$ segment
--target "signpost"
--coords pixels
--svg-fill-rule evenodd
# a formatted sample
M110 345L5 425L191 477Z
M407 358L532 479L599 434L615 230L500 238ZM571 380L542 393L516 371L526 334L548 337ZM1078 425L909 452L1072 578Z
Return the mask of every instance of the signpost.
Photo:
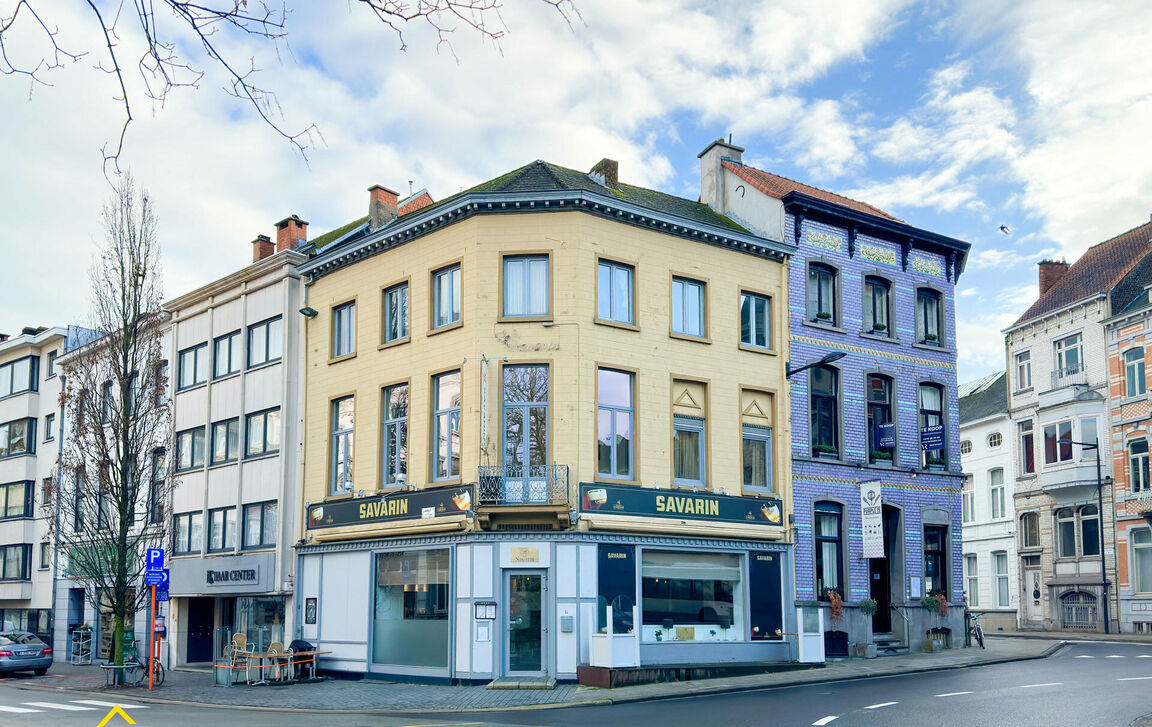
M157 620L156 616L157 586L163 586L165 599L167 601L168 570L164 568L164 551L160 548L149 548L146 552L146 566L144 583L152 588L151 599L149 653L148 661L149 683L149 691L153 691L154 663L157 651L156 644L156 634Z

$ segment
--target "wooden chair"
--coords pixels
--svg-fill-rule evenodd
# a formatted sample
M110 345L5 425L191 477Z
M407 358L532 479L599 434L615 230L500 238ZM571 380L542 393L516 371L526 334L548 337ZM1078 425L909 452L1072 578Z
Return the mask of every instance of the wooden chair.
M266 653L281 655L285 655L285 649L282 642L271 642ZM272 660L276 667L276 680L279 681L281 677L281 666L286 665L288 660L282 657L274 657Z

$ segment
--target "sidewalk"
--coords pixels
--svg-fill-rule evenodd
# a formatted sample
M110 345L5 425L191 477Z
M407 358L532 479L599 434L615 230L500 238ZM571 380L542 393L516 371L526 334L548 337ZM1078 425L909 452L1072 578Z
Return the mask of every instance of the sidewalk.
M1059 649L1063 641L989 637L986 649L955 649L935 654L917 654L830 663L822 668L707 680L630 686L609 690L565 684L548 691L516 690L491 690L481 687L412 684L369 680L328 679L321 683L282 686L218 688L211 685L211 675L200 672L169 671L165 685L151 693L145 688L118 688L113 692L126 700L306 711L367 712L396 714L483 711L609 704L713 693L733 692L976 666L986 664L1041 658ZM45 677L10 677L0 682L10 687L73 692L94 692L107 699L111 691L103 689L104 677L97 666L76 667L57 663Z

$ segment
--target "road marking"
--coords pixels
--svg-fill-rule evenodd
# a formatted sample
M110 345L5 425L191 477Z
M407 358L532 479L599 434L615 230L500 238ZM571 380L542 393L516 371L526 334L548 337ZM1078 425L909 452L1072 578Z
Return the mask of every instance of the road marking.
M866 705L865 709L877 709L879 708L894 705L899 703L891 700L890 702L881 703L873 705L867 706Z
M1020 689L1021 688L1032 688L1037 687L1052 686L1061 685L1064 683L1058 682L1053 683L1045 683L1025 685L1021 685Z
M86 707L72 705L47 702L25 702L24 705L51 709L56 709L68 711L94 711L93 707Z
M1116 680L1120 681L1143 680L1152 680L1152 676L1146 676L1142 677L1137 677L1119 678Z
M41 712L42 710L17 707L6 706L0 705L0 711L14 713L30 713Z
M1138 658L1152 658L1152 654L1142 654L1135 657Z
M1089 659L1096 658L1092 655L1078 655L1074 658L1082 658Z
M935 696L940 697L946 697L964 695L974 693L971 691L961 691L959 692L947 693L935 695Z
M124 703L117 703L95 700L70 700L75 703L105 707L112 707L119 706L124 709L144 709L149 707L143 705Z
M1104 658L1124 658L1124 656L1122 655L1109 655Z
M821 727L830 723L838 718L838 716L826 716L812 723L813 727Z

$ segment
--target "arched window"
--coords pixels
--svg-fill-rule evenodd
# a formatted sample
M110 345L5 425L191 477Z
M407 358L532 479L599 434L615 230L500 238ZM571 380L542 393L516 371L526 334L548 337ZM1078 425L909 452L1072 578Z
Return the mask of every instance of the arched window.
M918 289L916 295L916 334L918 343L938 346L944 344L942 305L940 293L929 289Z
M947 465L943 410L944 406L944 395L942 386L934 384L921 384L919 388L919 401L920 423L924 466L942 470ZM930 441L939 445L931 445L923 446Z
M1084 505L1079 510L1081 545L1081 553L1085 556L1100 556L1100 532L1099 511L1096 505Z
M827 590L836 590L841 596L845 595L842 578L843 550L842 526L843 520L843 506L834 502L815 502L814 507L814 537L816 592L818 600L828 600Z
M838 271L830 266L818 263L811 263L808 270L807 291L807 320L835 326L839 323L838 298Z
M1021 516L1021 525L1020 529L1022 536L1022 540L1021 547L1025 548L1040 547L1039 522L1039 513L1031 512Z
M892 463L895 458L895 432L894 427L886 426L893 422L892 409L892 380L884 375L868 375L866 379L867 419L869 454L869 462Z
M1075 514L1072 508L1062 508L1056 511L1058 552L1059 557L1071 558L1076 556Z
M866 276L864 282L864 300L863 304L864 320L864 332L880 336L890 337L893 333L889 315L891 290L889 282L882 278L871 276Z
M838 398L839 372L836 368L825 366L816 366L810 370L810 433L812 456L822 455L839 456L839 402Z

